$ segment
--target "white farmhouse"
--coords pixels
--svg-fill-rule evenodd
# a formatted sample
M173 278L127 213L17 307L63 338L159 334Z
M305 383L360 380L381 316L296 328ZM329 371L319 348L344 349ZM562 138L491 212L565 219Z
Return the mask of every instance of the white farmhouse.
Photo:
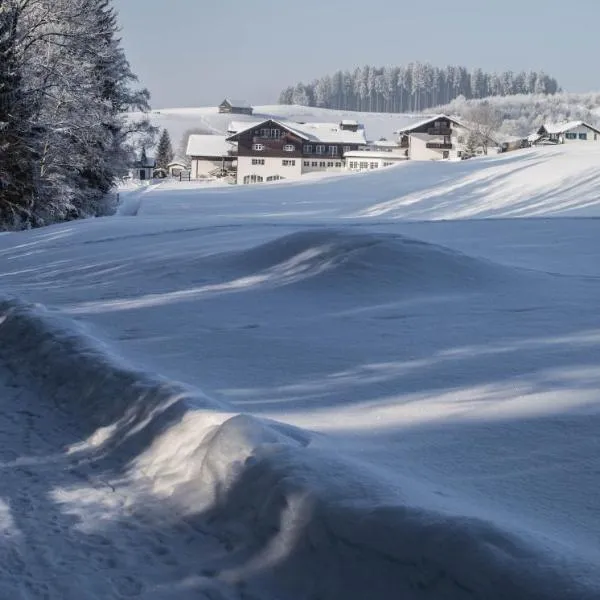
M582 121L572 121L561 123L547 123L541 126L536 135L531 139L532 143L539 144L547 143L554 144L574 143L583 142L596 142L600 141L600 130Z
M408 151L408 158L412 160L428 160L459 159L467 154L469 136L472 132L472 128L447 115L439 114L401 129L395 132L399 137L400 146ZM497 148L497 142L490 138L486 141L489 148ZM483 147L478 147L475 152L483 154Z
M269 119L259 123L252 123L228 137L226 141L238 144L237 159L237 184L261 183L285 179L298 178L307 173L320 172L340 172L344 166L344 155L366 144L364 128L354 121L335 123L300 123Z
M222 174L227 171L231 170L235 164L235 145L228 142L226 136L218 135L214 135L194 134L189 136L186 154L190 161L191 175L191 179L199 179Z
M344 156L346 169L352 171L357 171L372 170L387 167L408 160L408 149L401 147L400 143L396 141L380 140L361 147L355 151L346 152Z

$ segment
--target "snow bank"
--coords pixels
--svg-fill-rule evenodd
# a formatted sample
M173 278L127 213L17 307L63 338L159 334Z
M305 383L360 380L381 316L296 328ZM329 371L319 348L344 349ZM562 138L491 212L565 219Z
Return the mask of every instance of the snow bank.
M392 482L376 471L319 448L318 437L290 426L239 414L195 391L128 365L87 330L37 305L26 305L14 299L0 302L0 352L9 365L37 383L46 397L74 421L92 444L128 467L138 478L150 481L154 493L174 503L184 515L198 517L225 536L227 552L215 559L213 576L231 582L264 581L288 598L449 598L550 598L571 599L598 598L598 579L583 565L565 565L548 549L482 521L451 512L420 483L399 477Z

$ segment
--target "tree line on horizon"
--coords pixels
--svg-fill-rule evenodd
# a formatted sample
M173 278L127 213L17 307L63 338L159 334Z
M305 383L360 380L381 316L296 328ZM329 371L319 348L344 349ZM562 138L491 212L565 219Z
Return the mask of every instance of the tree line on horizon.
M134 151L143 136L154 137L154 129L146 119L135 123L127 119L127 111L149 109L149 92L135 87L136 79L121 47L116 13L110 0L0 0L0 229L19 229L112 212L116 196L113 191L115 183L128 170Z
M332 75L327 75L308 84L300 83L286 88L280 93L279 104L293 104L354 111L383 112L417 112L448 103L461 96L467 99L476 99L494 96L506 96L520 94L554 94L561 91L556 79L541 71L488 73L478 68L471 71L461 66L435 67L428 63L414 62L405 66L385 67L364 66L356 68L353 72L340 70Z

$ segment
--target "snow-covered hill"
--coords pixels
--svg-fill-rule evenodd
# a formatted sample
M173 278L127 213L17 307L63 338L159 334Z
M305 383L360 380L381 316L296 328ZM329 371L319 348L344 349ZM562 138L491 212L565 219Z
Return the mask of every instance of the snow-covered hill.
M591 600L600 597L600 509L596 500L600 476L600 332L596 307L600 301L600 238L597 218L600 194L600 151L573 145L454 163L410 163L373 173L319 178L249 187L170 183L124 192L124 215L0 236L0 295L12 297L0 304L0 433L5 486L0 501L0 527L5 535L0 566L0 595L11 597L90 598L107 597L265 599L488 599Z
M368 139L377 140L383 137L390 139L394 138L393 132L408 122L423 119L423 115L415 115L376 113L360 113L290 105L255 106L253 116L219 114L217 107L168 109L153 110L147 115L153 124L161 128L166 128L169 132L174 145L178 147L182 146L182 139L185 133L191 130L208 133L223 134L227 133L228 125L233 121L253 121L270 118L280 118L304 122L338 122L344 119L355 119L365 125ZM131 118L136 119L144 115L138 113L132 113Z

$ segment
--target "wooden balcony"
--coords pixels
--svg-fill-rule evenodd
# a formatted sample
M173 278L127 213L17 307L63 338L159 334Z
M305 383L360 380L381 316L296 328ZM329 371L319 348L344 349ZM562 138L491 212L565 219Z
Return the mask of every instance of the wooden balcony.
M427 132L429 136L430 135L449 136L453 135L452 134L452 129L448 127L432 127L434 128L429 128Z
M452 150L454 146L450 143L439 143L429 142L431 143L426 143L426 148L431 149L448 150Z

